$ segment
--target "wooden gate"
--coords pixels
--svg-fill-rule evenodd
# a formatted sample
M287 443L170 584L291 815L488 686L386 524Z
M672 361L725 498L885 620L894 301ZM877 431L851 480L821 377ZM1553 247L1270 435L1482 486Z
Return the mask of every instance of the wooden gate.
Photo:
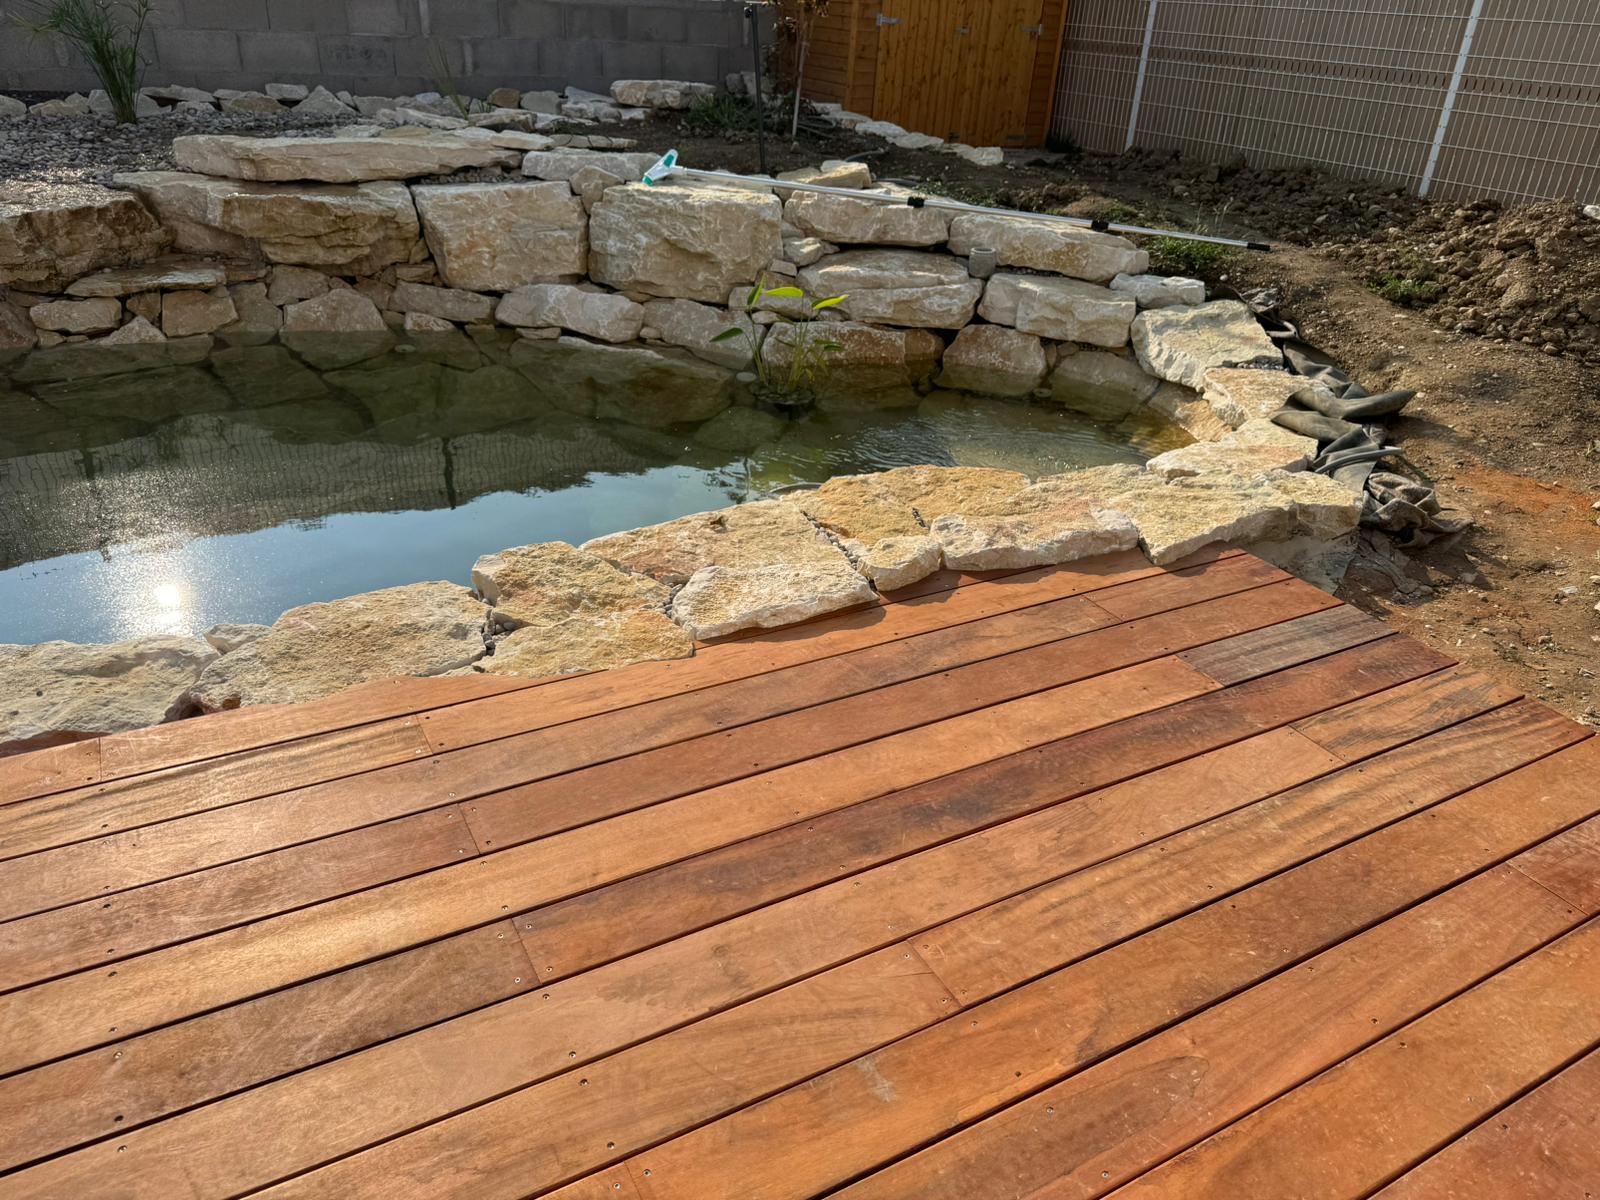
M878 37L877 81L872 116L915 130L974 145L1024 145L1028 140L1029 108L1041 43L1060 31L1046 26L1046 8L1059 8L1045 0L883 0L875 21Z

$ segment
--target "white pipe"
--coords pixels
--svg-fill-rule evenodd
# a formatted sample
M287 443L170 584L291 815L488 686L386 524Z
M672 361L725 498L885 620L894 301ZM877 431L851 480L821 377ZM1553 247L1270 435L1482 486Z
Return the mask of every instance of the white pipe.
M748 176L722 171L687 168L677 165L676 150L671 150L644 174L642 182L652 185L677 175L711 180L833 195L887 204L1055 223L1093 230L1167 237L1268 252L1270 245L1253 241L1095 220L1058 214L1028 212L980 206L935 196L903 195L788 181L765 176Z
M1451 120L1456 100L1475 36L1477 27L1485 0L1475 0L1467 20L1453 71L1442 106L1439 120L1424 171L1418 187L1418 197L1426 197L1429 193L1443 145Z

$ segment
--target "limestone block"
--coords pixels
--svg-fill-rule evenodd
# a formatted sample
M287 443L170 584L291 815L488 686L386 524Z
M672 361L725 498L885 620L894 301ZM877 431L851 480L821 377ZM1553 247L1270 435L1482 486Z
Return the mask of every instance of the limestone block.
M1116 276L1109 285L1111 290L1134 299L1141 310L1179 305L1195 305L1203 303L1207 294L1203 281L1184 277L1166 277L1148 274L1129 275L1124 273Z
M845 296L838 310L859 322L921 328L960 329L971 322L984 284L970 277L963 264L948 256L910 250L885 249L848 251L831 256L799 272L802 289L815 298Z
M943 210L826 194L794 192L784 205L784 218L808 235L834 243L915 247L929 247L943 244L948 238L950 214ZM908 195L907 189L882 186L863 191L863 195Z
M601 340L616 343L637 339L644 320L643 306L621 295L591 291L567 284L536 284L519 288L503 297L496 311L496 317L503 324L536 328L558 327Z
M844 609L873 602L875 594L867 580L840 557L828 563L786 562L754 567L707 566L696 572L673 599L672 617L697 639L710 639L753 628L768 628L788 625Z
M1120 236L1054 222L962 213L951 220L949 242L951 252L966 257L975 246L995 249L1000 264L1051 272L1103 284L1120 274L1143 274L1148 266L1148 254Z
M344 136L263 138L205 134L177 137L172 144L173 159L180 170L231 179L270 182L305 181L344 184L384 180L404 180L486 167L516 168L519 161L518 153L485 142L446 135L414 138L385 138Z
M14 184L0 184L0 284L41 292L55 292L96 269L146 262L162 253L171 237L135 196L96 187Z
M1137 308L1135 302L1103 287L1075 279L1001 273L989 279L979 311L986 320L1047 338L1113 348L1126 345Z
M944 353L938 383L942 386L981 392L994 395L1019 396L1030 394L1044 379L1047 364L1043 345L1038 337L999 325L973 324L962 329Z
M1261 365L1276 367L1282 364L1282 354L1247 307L1239 301L1221 300L1195 306L1182 306L1149 310L1138 315L1132 325L1132 341L1138 358L1145 371L1196 390L1204 389L1206 372L1216 367Z
M565 182L426 185L413 189L427 244L447 285L468 291L507 292L526 284L570 281L584 276L588 265L588 219L582 205Z
M781 252L781 206L775 197L731 190L697 191L630 184L608 190L592 212L590 222L590 276L597 282L653 295L714 302L723 300L733 286L754 283Z

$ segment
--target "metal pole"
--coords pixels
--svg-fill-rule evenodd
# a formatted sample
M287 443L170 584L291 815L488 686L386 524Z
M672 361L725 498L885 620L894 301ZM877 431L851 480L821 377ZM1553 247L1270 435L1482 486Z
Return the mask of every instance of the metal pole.
M980 206L939 197L914 194L898 194L793 182L765 176L749 176L723 171L685 168L677 164L677 152L673 149L644 174L643 183L654 185L677 175L742 184L753 184L785 190L834 195L879 203L1054 223L1099 231L1168 237L1258 251L1271 251L1266 243L1165 229L1144 227L1051 213L1036 213Z
M1466 22L1451 78L1449 82L1429 154L1418 188L1418 197L1425 197L1429 194L1443 145L1451 120L1455 104L1485 0L1475 0Z
M763 175L769 170L765 136L765 123L762 48L759 24L759 3L746 3L744 12L750 26L754 59L755 103L757 118L758 162Z
M1142 98L1156 19L1158 0L1149 0L1144 34L1130 110L1124 149L1125 153L1133 148L1136 136Z

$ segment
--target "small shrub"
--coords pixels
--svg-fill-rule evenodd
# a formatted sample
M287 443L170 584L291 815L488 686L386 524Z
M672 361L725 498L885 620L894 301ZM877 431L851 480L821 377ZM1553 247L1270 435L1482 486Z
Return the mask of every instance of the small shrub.
M110 99L117 123L136 123L136 99L145 65L140 48L144 31L155 0L56 0L35 4L36 20L18 19L22 25L36 34L57 34L64 38L88 61Z
M1408 308L1425 306L1438 299L1443 290L1440 284L1432 280L1423 280L1389 274L1380 277L1373 285L1373 290L1381 297L1397 305Z
M727 94L718 95L697 99L686 112L685 120L691 132L701 136L714 136L731 132L752 132L758 128L759 115L753 102L744 97Z
M1207 242L1194 241L1177 237L1164 236L1155 238L1148 245L1151 272L1160 275L1212 278L1236 256L1237 252L1233 247Z

